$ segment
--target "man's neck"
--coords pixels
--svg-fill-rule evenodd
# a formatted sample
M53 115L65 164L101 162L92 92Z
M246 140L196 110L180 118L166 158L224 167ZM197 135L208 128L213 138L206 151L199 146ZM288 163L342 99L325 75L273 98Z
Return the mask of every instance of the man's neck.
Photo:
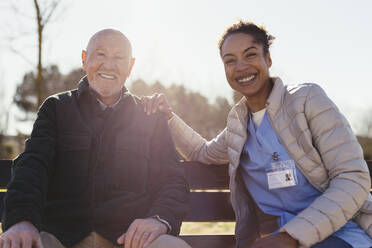
M99 95L97 97L98 100L105 105L109 107L111 107L119 101L121 97L121 92L118 93L112 96L107 97L103 97Z

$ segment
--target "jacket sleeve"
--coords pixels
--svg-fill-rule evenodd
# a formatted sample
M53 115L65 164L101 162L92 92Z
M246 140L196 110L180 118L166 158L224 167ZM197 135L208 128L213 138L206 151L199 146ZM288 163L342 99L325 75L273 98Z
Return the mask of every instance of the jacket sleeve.
M209 164L225 164L229 162L227 151L227 146L225 137L226 135L226 128L215 138L209 142L202 137L182 120L181 118L174 114L171 120L169 120L169 127L170 127L173 139L177 148L177 149L184 158L190 161L198 161L202 163Z
M148 217L158 216L169 223L171 227L171 235L179 235L182 220L185 216L188 209L189 197L189 188L184 173L183 169L180 165L178 152L175 149L167 123L165 118L162 116L158 120L152 138L151 137L150 159L151 167L157 167L153 170L154 174L150 175L152 195L152 204L148 213Z
M5 231L15 224L21 221L30 221L34 226L40 230L44 201L45 201L49 176L53 173L53 159L55 152L55 141L56 137L55 118L55 102L52 98L48 98L43 104L38 112L30 138L26 140L25 151L16 158L13 162L11 179L4 201L4 207L2 223L2 229Z
M345 225L358 211L361 207L369 194L371 183L368 168L363 158L363 152L348 122L335 105L326 95L324 91L317 85L312 85L306 99L304 108L306 117L312 136L314 146L318 151L325 167L328 173L329 183L325 190L312 204L284 226L283 229L300 242L303 246L309 247L323 240Z

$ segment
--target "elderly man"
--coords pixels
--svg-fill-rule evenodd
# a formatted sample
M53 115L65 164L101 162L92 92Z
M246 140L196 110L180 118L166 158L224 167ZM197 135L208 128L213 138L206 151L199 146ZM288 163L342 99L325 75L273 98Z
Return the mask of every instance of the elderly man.
M129 40L119 31L107 29L95 34L90 40L86 50L82 52L83 69L88 73L79 83L78 89L55 95L48 98L41 107L30 138L26 142L25 151L14 162L12 179L5 200L3 223L4 232L0 238L0 248L63 247L120 247L131 248L154 247L190 247L183 241L167 234L178 235L182 218L185 214L188 198L188 190L182 170L177 164L177 157L167 125L166 119L160 115L146 116L137 98L127 91L124 84L134 64Z

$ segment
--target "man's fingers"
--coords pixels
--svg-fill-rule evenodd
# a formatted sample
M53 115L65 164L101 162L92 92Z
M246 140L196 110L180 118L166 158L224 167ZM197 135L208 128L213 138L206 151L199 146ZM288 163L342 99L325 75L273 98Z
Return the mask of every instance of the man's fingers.
M128 229L125 236L125 242L124 244L125 248L133 248L132 243L137 227L137 226L136 222L133 222Z
M22 244L22 248L32 248L32 243L33 243L31 238L27 237L25 237L24 239L23 237Z
M132 239L131 248L140 248L140 243L143 233L143 231L141 231L137 228L134 234Z
M117 239L117 243L120 244L124 244L126 233L123 234Z
M44 248L43 244L42 243L41 238L39 237L36 242L36 248ZM26 247L21 247L24 248Z
M20 248L21 246L21 241L18 237L14 237L11 241L11 247L14 248Z
M7 238L7 239L4 240L4 243L3 248L11 248L11 240Z
M150 235L150 232L146 231L143 232L138 245L138 248L143 248L145 243L146 243L146 242Z
M146 247L151 244L154 240L160 236L159 233L155 232L152 232L149 236L144 244L143 248L144 247Z

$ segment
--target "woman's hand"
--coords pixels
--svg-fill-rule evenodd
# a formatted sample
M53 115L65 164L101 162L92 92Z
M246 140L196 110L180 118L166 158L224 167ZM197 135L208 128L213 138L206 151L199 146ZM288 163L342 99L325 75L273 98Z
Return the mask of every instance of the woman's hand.
M157 93L151 96L145 96L141 97L141 102L144 106L144 112L146 112L149 116L151 113L155 113L159 111L165 113L166 116L168 120L172 118L173 114L173 112L164 94L162 93Z

